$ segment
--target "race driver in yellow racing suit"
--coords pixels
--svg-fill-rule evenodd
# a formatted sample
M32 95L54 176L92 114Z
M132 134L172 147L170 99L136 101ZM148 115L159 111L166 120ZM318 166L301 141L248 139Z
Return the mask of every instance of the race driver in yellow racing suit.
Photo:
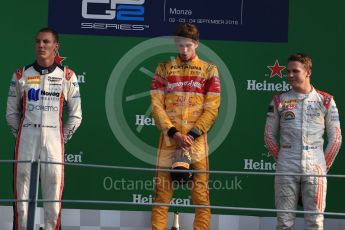
M196 27L191 24L182 24L177 27L175 40L179 55L176 59L161 63L157 67L151 87L152 108L153 116L156 122L157 127L161 130L161 134L157 159L157 168L170 168L172 164L172 159L177 149L183 149L188 150L191 156L191 168L195 170L208 170L209 166L208 161L208 155L207 132L214 122L217 116L220 103L220 84L217 67L198 58L195 51L198 45L199 35ZM193 204L202 205L209 205L208 177L208 173L196 173L193 177L192 196ZM170 173L157 171L155 193L155 203L170 203L173 193ZM154 206L152 210L152 230L159 230L167 229L168 206ZM194 230L206 230L210 229L210 217L211 213L209 208L197 208L195 213Z

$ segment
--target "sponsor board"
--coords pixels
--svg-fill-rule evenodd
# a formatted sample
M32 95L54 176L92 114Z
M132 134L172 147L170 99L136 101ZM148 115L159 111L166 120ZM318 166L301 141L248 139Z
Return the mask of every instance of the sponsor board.
M215 0L207 4L207 7L196 0L182 1L184 0L163 0L159 1L145 0L82 0L78 1L60 0L49 0L49 16L48 14L49 25L61 33L72 34L79 34L138 36L154 37L170 35L175 29L178 24L185 23L192 23L202 28L203 34L203 39L232 40L284 42L288 41L288 17L289 1L285 0L275 1L276 0L256 1L233 0L226 2L219 0ZM269 9L276 9L268 13L262 14ZM64 17L61 17L61 12L64 12Z
M153 203L154 197L151 195L146 196L142 194L133 194L132 197L132 202L134 203L145 204L149 204ZM179 205L183 205L187 206L191 205L191 197L187 198L175 198L173 197L170 203L170 204Z
M286 74L285 76L282 71L286 69L286 66L281 66L279 63L278 59L276 59L274 65L270 66L271 65L265 66L271 71L268 75L268 73L265 74L266 80L245 80L247 81L246 88L247 91L266 91L281 92L285 92L291 90L291 85L285 80L280 81L282 82L271 81L272 78L277 77L280 79L286 78Z
M150 117L146 117L145 115L135 115L136 119L135 120L135 125L140 126L155 126L155 122L154 118Z
M247 91L268 91L285 92L290 90L291 88L290 84L285 81L284 81L280 83L272 83L265 81L267 80L262 81L252 80L247 80Z
M266 161L262 159L258 161L253 159L243 159L244 163L244 165L243 169L246 170L250 170L269 171L275 171L276 167L276 162L274 162Z
M79 74L78 73L77 78L79 85L81 83L85 83L86 81L85 82L86 72L81 73L83 74Z
M70 153L65 153L64 156L64 162L69 163L81 163L83 162L83 158L84 154L83 151L80 151L80 152L76 154Z

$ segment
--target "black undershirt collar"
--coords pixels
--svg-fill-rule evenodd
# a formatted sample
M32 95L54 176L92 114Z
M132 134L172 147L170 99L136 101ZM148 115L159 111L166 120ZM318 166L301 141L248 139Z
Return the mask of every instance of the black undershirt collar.
M33 68L42 75L49 74L53 72L57 66L58 65L54 62L51 66L47 67L43 67L38 64L36 60L34 64L33 63Z

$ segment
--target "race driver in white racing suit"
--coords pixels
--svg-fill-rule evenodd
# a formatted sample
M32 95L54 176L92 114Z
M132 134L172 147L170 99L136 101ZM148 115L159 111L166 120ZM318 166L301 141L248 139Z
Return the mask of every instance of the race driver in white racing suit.
M15 152L15 160L25 161L30 160L52 161L64 163L64 145L71 137L80 124L82 119L81 104L78 83L76 76L72 70L56 63L55 59L59 45L58 36L56 32L49 28L43 28L36 34L36 62L28 66L19 68L14 74L10 84L10 88L8 97L6 119L16 139ZM43 199L54 200L61 200L64 183L64 166L60 164L46 164L42 163L40 169L40 174L42 193ZM27 200L29 195L30 177L31 164L25 163L14 163L14 199L23 200ZM44 205L44 230L56 230L60 228L61 202L46 202ZM14 206L14 218L13 229L18 230L27 230L28 202L16 202ZM62 124L62 113L65 108L67 111L67 120Z
M312 63L311 58L304 54L294 54L289 57L288 62L288 78L293 90L275 96L270 104L265 129L265 140L267 148L277 161L276 173L290 173L320 175L326 175L332 164L340 148L342 139L338 111L333 98L330 94L315 89L310 83ZM299 197L301 194L303 206L305 211L324 212L326 203L326 197L327 181L326 177L308 176L275 176L275 200L276 208L282 210L296 210ZM295 214L290 212L277 212L277 230L293 229L294 225ZM319 230L323 229L323 220L324 218L322 214L305 214L305 229L310 230ZM327 136L327 145L324 151L324 141L323 137L325 129ZM280 137L280 143L276 140Z

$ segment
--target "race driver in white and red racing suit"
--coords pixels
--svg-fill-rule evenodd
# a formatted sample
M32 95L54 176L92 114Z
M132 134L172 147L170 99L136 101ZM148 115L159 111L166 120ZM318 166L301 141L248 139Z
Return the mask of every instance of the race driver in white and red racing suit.
M15 152L15 160L24 161L38 160L45 161L64 162L64 145L71 137L80 124L82 118L81 103L77 78L73 71L69 68L60 66L54 62L54 54L49 52L55 52L55 48L57 43L56 38L50 29L44 28L36 35L36 43L37 59L34 64L20 68L14 74L11 81L7 104L7 121L16 139ZM54 200L61 200L64 183L64 166L60 164L42 164L40 168L40 174L42 193L43 199ZM14 163L14 199L23 200L27 200L29 195L30 177L31 164L25 163ZM57 202L46 202L44 205L44 230L55 230L60 228L61 203ZM16 202L14 208L14 220L13 229L20 230L27 229L28 202ZM64 109L66 109L67 115L67 120L62 124L62 114ZM44 67L37 63L49 63L45 60L51 61L49 66Z
M293 90L274 96L269 108L265 131L265 140L267 148L277 161L276 173L297 173L319 175L325 175L330 168L339 150L342 139L338 111L333 98L331 95L316 89L310 84L311 66L311 59L302 53L290 56L288 64L288 77ZM327 181L326 177L306 176L275 176L275 201L277 209L286 210L296 210L300 194L302 197L302 202L305 211L325 212ZM295 214L290 212L278 212L277 217L277 229L281 230L286 229L293 230L294 224ZM323 229L323 215L305 214L305 229L312 230L319 230ZM324 151L324 140L323 136L326 129L328 141L327 146ZM278 143L278 135L281 141Z

